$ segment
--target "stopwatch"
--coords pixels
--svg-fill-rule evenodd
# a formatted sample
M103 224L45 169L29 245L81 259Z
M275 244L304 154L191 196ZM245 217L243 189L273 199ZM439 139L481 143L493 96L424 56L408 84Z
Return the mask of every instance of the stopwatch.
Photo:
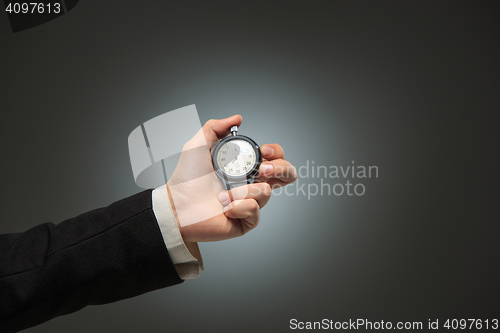
M212 163L216 174L224 183L227 190L240 186L253 183L262 162L262 156L258 144L253 140L246 136L238 134L238 126L232 126L230 130L230 134L226 137L219 141L212 151Z

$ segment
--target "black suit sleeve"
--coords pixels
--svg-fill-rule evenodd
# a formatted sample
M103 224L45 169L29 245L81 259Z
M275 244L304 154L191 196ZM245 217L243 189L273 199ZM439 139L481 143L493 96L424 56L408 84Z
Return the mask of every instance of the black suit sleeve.
M114 203L107 207L88 212L55 225L51 223L42 224L22 233L0 235L0 332L13 332L40 324L52 318L76 311L88 305L109 303L182 282L170 258L152 209L151 189Z

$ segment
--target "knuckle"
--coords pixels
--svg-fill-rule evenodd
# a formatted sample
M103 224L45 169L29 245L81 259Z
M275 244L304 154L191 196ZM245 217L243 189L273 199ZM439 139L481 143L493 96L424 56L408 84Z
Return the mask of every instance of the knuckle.
M289 173L291 180L292 178L294 182L298 177L296 169L293 165L291 165L288 167L289 171L288 173Z
M283 147L281 145L277 144L277 148L281 151L281 156L282 154L283 158L285 153Z
M271 187L268 183L264 182L262 183L260 183L261 193L263 193L264 196L269 197L271 194Z
M285 153L283 147L279 144L275 143L277 144L274 144L274 148L277 153L278 151L280 155L284 160Z
M257 213L261 210L260 209L258 202L255 200L251 200L248 204L248 208L250 212L250 213L255 214L259 214Z
M215 123L217 120L215 119L209 119L205 124L205 126L212 127Z

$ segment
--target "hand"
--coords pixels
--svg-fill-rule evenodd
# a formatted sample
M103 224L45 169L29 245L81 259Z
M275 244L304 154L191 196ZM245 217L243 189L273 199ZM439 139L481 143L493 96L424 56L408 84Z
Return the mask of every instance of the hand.
M221 180L215 175L211 161L210 148L219 140L228 135L231 126L240 126L242 119L239 114L225 119L208 121L203 127L184 147L178 163L174 172L167 184L170 200L179 225L181 234L185 242L212 241L227 239L243 235L257 226L260 216L260 210L269 200L271 193L271 186L276 187L283 186L294 181L296 177L296 172L292 165L284 159L283 149L277 144L264 145L260 148L264 158L255 183L238 187L230 191L226 191ZM292 174L284 173L283 169L292 170ZM271 171L268 166L273 166Z

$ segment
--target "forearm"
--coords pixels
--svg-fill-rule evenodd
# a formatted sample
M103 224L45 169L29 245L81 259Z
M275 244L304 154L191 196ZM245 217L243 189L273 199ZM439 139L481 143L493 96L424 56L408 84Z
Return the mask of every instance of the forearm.
M57 316L73 312L91 304L103 304L138 295L146 292L182 282L177 274L171 261L152 209L151 198L151 191L146 191L117 202L107 207L86 213L58 224L45 224L20 234L3 235L0 239L0 331L5 332L15 331L36 325Z

